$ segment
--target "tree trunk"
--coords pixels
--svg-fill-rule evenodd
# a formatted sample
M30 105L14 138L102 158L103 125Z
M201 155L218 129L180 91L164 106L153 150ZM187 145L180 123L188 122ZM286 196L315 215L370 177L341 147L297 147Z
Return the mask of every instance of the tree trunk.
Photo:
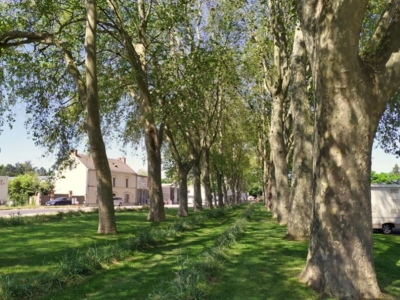
M241 199L241 189L240 180L238 180L236 184L236 190L235 188L236 192L235 196L236 198L236 203L240 203L242 202Z
M308 258L306 266L302 273L302 278L314 288L341 299L375 299L380 297L374 266L370 189L371 156L373 141L378 124L388 101L399 87L400 68L398 52L400 45L400 9L396 0L387 4L394 5L394 9L389 10L386 17L395 11L396 15L387 20L389 24L379 24L376 33L372 38L372 49L366 48L364 57L359 56L359 42L367 1L356 1L328 2L321 6L312 1L300 1L297 8L312 70L316 104L315 115L313 155L313 216Z
M235 183L232 179L230 183L231 194L230 198L231 200L230 199L231 204L236 205L234 204L238 204L236 203L236 199L235 195L236 197L235 188Z
M201 211L202 209L202 204L201 185L201 180L200 175L201 177L200 160L200 156L195 162L193 166L192 171L194 183L194 194L193 205L194 211Z
M263 181L263 194L264 204L267 210L271 210L270 206L269 187L268 183L269 173L269 168L268 160L264 158L263 159L262 161L263 165L262 179Z
M165 214L163 196L162 190L161 169L162 160L161 155L160 148L160 142L158 137L156 128L154 128L149 124L145 125L145 140L147 153L148 165L148 179L150 184L149 187L150 200L149 211L148 215L147 220L152 221L160 222L165 220Z
M187 179L188 173L192 167L196 159L190 154L188 158L184 155L182 156L180 152L173 134L169 126L167 124L165 127L165 133L168 139L169 143L169 147L175 162L176 168L178 173L180 190L180 198L178 216L183 217L188 217L188 209L187 186Z
M297 27L294 39L292 68L293 82L291 91L292 95L292 105L293 128L294 148L292 170L292 183L290 197L290 208L287 232L288 236L295 238L309 237L312 211L312 150L313 128L313 119L307 93L306 71L307 67L307 56L301 29Z
M228 205L232 205L231 204L229 200L229 198L227 194L227 189L226 184L224 178L222 178L222 182L223 194L224 203Z
M205 192L206 204L207 202L209 208L212 209L213 209L213 205L211 188L210 179L209 168L210 170L209 157L209 151L208 149L204 151L203 172L204 170L203 177L203 183Z
M188 206L188 198L187 179L188 171L191 169L187 170L183 168L178 168L179 176L179 195L180 199L179 204L178 216L183 217L187 217L189 213Z
M268 186L269 194L269 203L273 218L277 218L278 216L278 203L276 189L274 166L272 159L271 159L270 163L269 182L268 181L269 188ZM272 153L271 156L272 158Z
M343 85L344 78L340 78L335 82L334 76L325 78L330 80L329 86L317 85L318 114L314 147L315 159L314 165L313 214L309 252L306 266L302 273L302 278L313 288L326 292L340 299L376 299L380 293L375 274L372 248L373 244L370 193L370 167L374 128L369 119L364 99L368 99L370 95L362 90L370 88L361 80L356 80L358 75L347 77L346 85L355 89L345 89L339 94L335 87ZM325 66L328 70L334 66ZM324 99L333 99L328 102Z
M132 76L135 80L139 91L139 97L137 91L128 86L127 88L133 99L137 99L140 111L140 120L142 124L144 132L148 164L148 178L150 185L149 193L150 195L150 209L147 219L150 221L165 221L165 216L161 180L161 150L163 136L162 125L158 131L153 106L154 100L151 95L148 80L147 68L146 29L147 19L148 15L143 11L144 7L143 0L138 1L138 7L140 20L139 33L139 44L134 44L131 37L126 29L121 16L119 5L116 1L108 0L107 2L110 9L115 15L114 21L120 35L120 40L125 50L127 59L131 67Z
M86 0L86 7L87 16L86 27L85 45L86 57L85 61L86 73L86 97L87 117L85 127L88 134L90 147L93 158L97 179L97 186L99 209L99 218L98 233L105 234L115 234L117 231L115 217L111 179L111 173L101 130L98 95L96 59L96 28L97 24L96 5L96 1L92 0Z
M219 208L220 207L224 206L223 196L224 197L222 186L223 176L222 174L218 172L216 177L217 183L218 202L218 204Z
M277 220L279 224L286 224L288 219L289 203L289 192L288 175L286 157L286 147L284 139L283 109L284 95L278 94L273 97L272 104L270 135L271 154L274 166L273 171L273 183L275 183L276 199L276 206Z

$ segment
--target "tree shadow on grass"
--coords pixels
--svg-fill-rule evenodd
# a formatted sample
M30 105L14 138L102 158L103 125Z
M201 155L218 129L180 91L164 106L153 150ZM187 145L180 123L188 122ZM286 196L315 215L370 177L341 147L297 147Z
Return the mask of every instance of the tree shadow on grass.
M76 281L74 286L67 287L63 292L56 292L51 294L49 299L54 299L53 296L62 299L82 299L84 295L93 293L94 297L100 297L100 299L140 299L152 291L153 286L163 280L163 278L170 280L174 275L173 270L177 265L178 258L184 255L197 257L204 249L206 245L212 245L215 238L224 227L229 225L227 221L221 222L221 219L213 219L200 226L196 226L196 231L189 230L184 232L173 238L169 238L167 243L161 242L154 248L147 249L146 252L133 252L131 257L124 262L117 262L113 265L106 267L110 270L103 270L98 274ZM25 262L28 262L22 276L32 276L41 273L25 270L39 263L37 258L41 251L37 251L28 253L37 260L31 261L25 258ZM54 250L44 251L47 255L57 255L64 256L69 248L59 247L57 251ZM133 275L125 276L125 270L121 271L121 275L114 275L113 271L118 274L118 269L122 267L130 270ZM99 243L109 243L110 241L102 238L104 237L98 235L91 237L89 241L99 238ZM86 251L87 247L85 243L81 243L79 247L69 247L75 251L78 250ZM57 233L51 231L45 236L52 241L57 235ZM80 228L75 224L63 224L64 228L70 226L74 228ZM132 287L132 283L141 285L143 287L137 290ZM232 220L235 215L230 213L224 218ZM34 237L32 231L26 241L32 240ZM103 298L103 295L109 295L114 294L117 296L111 298L107 296ZM154 281L155 283L148 286L146 281ZM136 226L135 231L141 230L143 227ZM151 224L147 228L153 227L152 223L145 223L144 225ZM107 278L111 276L110 280L103 280L103 277ZM126 298L117 295L126 294ZM105 290L98 295L98 290ZM126 216L129 222L132 217ZM43 233L39 230L35 230L39 234ZM92 285L96 288L90 289ZM55 225L54 229L59 228ZM131 286L127 289L127 285ZM110 287L111 291L107 291Z
M263 207L258 207L247 224L247 228L246 233L232 249L228 251L230 258L225 263L223 269L218 273L216 281L211 287L211 299L216 300L221 299L238 299L255 300L274 299L278 300L285 299L322 299L319 295L307 287L298 280L298 275L304 266L307 255L307 241L288 241L285 237L286 231L286 227L278 225L271 217L270 213L267 213Z
M186 257L191 261L198 259L205 249L213 245L216 238L223 229L215 230L215 222L211 222L214 224L206 224L197 230L184 232L163 245L138 253L134 253L132 258L123 262L119 262L109 268L94 276L88 277L81 285L70 287L63 291L58 291L42 298L45 299L80 299L84 296L87 299L148 299L148 295L163 284L167 286L169 282L175 278L175 273L179 265L178 261Z

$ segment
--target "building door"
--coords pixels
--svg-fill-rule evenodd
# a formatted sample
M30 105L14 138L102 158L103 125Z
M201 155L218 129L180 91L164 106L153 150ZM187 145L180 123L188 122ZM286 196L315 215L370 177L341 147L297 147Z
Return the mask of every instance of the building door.
M129 203L129 194L125 194L124 197L124 203Z

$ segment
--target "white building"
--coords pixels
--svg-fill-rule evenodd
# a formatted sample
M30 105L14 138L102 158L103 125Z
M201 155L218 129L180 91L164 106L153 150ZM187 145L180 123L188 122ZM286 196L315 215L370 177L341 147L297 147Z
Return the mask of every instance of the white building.
M72 198L77 197L84 197L84 201L87 206L97 206L97 181L93 159L90 155L78 154L77 149L71 152L72 163L56 177L54 192L57 195L67 195ZM123 198L123 205L138 205L139 201L148 195L147 187L143 182L147 182L147 177L138 175L132 168L127 165L126 158L120 158L118 159L108 159L112 177L113 196Z

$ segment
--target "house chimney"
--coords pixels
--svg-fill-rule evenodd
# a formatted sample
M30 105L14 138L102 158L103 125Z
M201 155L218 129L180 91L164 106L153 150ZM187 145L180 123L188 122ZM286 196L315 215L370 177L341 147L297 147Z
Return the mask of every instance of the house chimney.
M121 161L126 164L126 158L125 157L121 157L119 158L120 160Z
M75 149L73 151L74 156L78 156L78 151L79 150Z

